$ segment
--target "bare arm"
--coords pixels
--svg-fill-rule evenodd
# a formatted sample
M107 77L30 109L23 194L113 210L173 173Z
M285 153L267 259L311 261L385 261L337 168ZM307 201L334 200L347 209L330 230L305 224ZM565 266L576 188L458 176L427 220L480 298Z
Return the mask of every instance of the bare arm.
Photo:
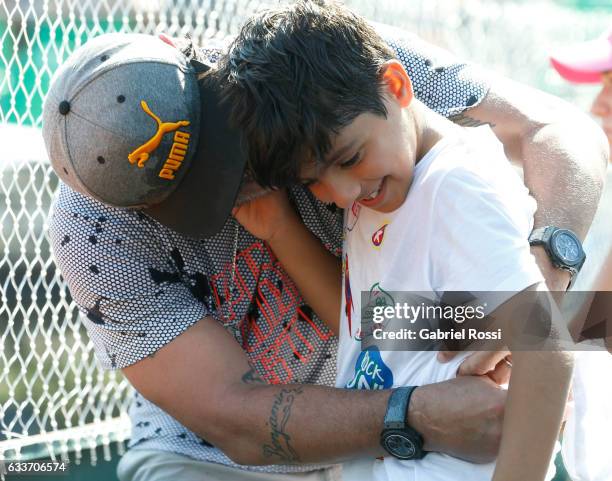
M550 225L571 229L582 239L586 236L592 221L602 192L609 152L607 141L600 128L581 111L560 99L502 77L492 77L490 91L480 104L453 118L456 123L469 126L489 124L502 143L509 158L522 164L524 171L525 183L538 202L538 210L535 216L535 228ZM532 251L551 291L564 291L569 281L569 274L553 267L542 247L534 247Z
M311 233L296 216L293 220L287 222L277 231L275 236L269 239L268 243L290 277L296 284L305 300L312 306L319 316L337 336L339 332L339 318L341 306L342 284L341 264L339 260L324 248L320 241Z
M124 369L124 374L139 392L196 433L220 449L239 464L292 464L316 462L332 462L364 455L378 456L384 454L378 443L390 391L349 390L310 385L266 385L254 373L238 343L213 319L205 318L150 357ZM424 435L426 449L440 451L480 462L492 460L497 452L505 394L487 378L465 377L418 388L414 393L409 412L409 422Z
M527 352L513 352L513 365L499 456L493 481L510 480L544 480L550 463L560 428L567 399L573 365L568 359L567 353L559 352Z
M554 305L543 284L534 286L514 296L493 314L501 323L513 349L513 365L509 388L500 453L493 478L494 481L525 480L544 480L546 475L560 428L567 400L572 373L573 355L563 351L557 340L566 328L558 315L553 315L547 305ZM527 324L537 332L537 323L542 323L544 328L552 325L550 344L546 347L531 347L520 340L521 332L530 332L525 330ZM530 306L528 319L516 320L516 312L525 312L525 306Z

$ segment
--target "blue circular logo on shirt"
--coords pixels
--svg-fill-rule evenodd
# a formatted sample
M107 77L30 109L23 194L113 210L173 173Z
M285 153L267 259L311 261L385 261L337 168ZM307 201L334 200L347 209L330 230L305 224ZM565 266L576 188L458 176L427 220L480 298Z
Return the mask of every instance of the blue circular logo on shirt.
M385 364L377 347L371 346L360 353L355 364L355 376L346 384L346 388L353 389L387 389L393 387L393 374L390 368Z

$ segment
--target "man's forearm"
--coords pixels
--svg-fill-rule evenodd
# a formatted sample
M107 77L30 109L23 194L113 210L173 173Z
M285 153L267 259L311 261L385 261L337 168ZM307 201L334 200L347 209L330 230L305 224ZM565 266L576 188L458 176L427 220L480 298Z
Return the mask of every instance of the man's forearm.
M139 393L240 464L326 463L367 454L382 454L379 441L390 391L351 390L311 385L266 385L253 370L240 346L226 329L212 317L204 317L153 355L123 369L123 373ZM476 461L489 461L496 455L501 429L505 393L487 377L467 376L418 388L412 396L407 421L424 436L426 450L439 451Z
M380 438L390 390L354 390L295 384L274 386L259 384L256 380L248 386L241 386L225 400L227 417L218 421L228 429L228 443L221 447L236 463L253 465L275 464L332 463L362 456L380 456L386 454L380 446ZM477 462L489 462L496 456L500 434L505 392L486 378L464 377L417 388L412 398L408 415L409 424L424 436L426 450L440 451ZM201 426L203 436L209 427Z
M241 464L254 465L320 463L334 463L360 456L380 456L385 454L378 443L390 390L380 391L359 391L298 384L271 386L262 384L242 390L244 402L233 406L229 400L228 412L235 408L240 416L223 421L232 426L232 442L222 448L230 458Z

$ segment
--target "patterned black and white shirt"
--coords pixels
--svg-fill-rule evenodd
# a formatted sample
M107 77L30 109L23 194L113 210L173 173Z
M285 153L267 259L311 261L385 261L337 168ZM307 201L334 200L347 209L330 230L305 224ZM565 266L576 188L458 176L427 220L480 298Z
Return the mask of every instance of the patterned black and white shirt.
M309 383L333 386L335 379L337 340L300 296L296 287L264 243L251 235L230 218L220 233L210 239L196 240L178 234L139 212L109 207L73 191L62 184L50 222L50 233L56 259L95 346L97 356L104 369L121 369L151 355L205 316L211 316L224 326L242 346L254 368L269 383ZM440 114L448 117L480 102L487 92L485 76L476 67L460 63L445 52L401 31L381 31L411 76L416 97ZM137 393L130 410L133 430L130 447L174 452L198 459L236 466L228 457ZM342 212L317 201L306 188L296 187L289 192L305 224L331 252L341 255ZM309 471L315 466L241 467L245 469L280 472Z

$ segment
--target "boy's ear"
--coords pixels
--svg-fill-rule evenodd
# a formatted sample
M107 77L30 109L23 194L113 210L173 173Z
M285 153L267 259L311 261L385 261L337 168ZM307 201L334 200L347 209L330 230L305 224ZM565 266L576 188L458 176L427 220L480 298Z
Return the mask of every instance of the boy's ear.
M390 92L399 102L402 108L408 107L413 98L413 91L411 81L402 64L396 60L389 60L383 68L382 76L387 85Z

